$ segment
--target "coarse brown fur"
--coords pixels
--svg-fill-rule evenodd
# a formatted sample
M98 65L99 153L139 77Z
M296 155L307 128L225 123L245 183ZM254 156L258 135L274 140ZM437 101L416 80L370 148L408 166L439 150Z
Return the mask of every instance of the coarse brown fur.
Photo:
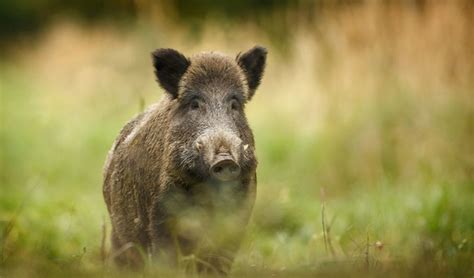
M266 49L256 47L234 59L214 52L195 55L189 59L172 49L159 49L152 55L158 82L167 92L160 101L127 123L121 131L108 155L104 168L104 181L103 192L112 223L112 249L111 254L119 265L127 265L137 268L143 264L143 254L150 254L159 262L174 265L180 264L182 258L191 254L199 258L198 269L208 272L227 273L230 269L234 255L237 250L254 203L256 188L256 165L254 138L244 113L244 106L253 96L262 76L266 58ZM221 152L228 154L241 170L237 180L227 182L216 181L209 173L210 166Z

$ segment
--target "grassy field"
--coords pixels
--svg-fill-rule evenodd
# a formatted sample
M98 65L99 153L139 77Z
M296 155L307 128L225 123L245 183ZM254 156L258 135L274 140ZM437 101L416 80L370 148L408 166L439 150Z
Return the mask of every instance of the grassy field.
M368 4L349 10L327 11L317 23L295 22L284 48L255 26L241 28L209 22L198 38L190 37L189 30L159 22L152 26L139 22L126 27L104 26L86 26L72 21L58 21L33 41L18 43L0 62L1 119L0 134L0 276L117 275L104 253L103 234L111 228L102 196L102 168L106 154L119 130L127 120L160 97L162 92L154 80L149 53L157 47L173 47L189 55L203 50L217 50L233 55L258 43L269 48L268 67L260 90L247 108L248 117L255 134L259 161L257 202L247 235L233 267L233 276L343 275L360 276L446 276L471 277L474 273L474 37L472 10L465 10L454 2L431 2L425 13L416 13L404 5L387 8ZM168 273L150 265L144 274Z

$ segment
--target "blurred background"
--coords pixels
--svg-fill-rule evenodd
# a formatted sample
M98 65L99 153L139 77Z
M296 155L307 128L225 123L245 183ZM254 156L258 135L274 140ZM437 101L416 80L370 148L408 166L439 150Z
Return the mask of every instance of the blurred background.
M125 122L161 97L163 91L155 82L149 53L160 47L174 48L188 55L207 50L216 50L232 56L257 44L266 46L269 52L267 69L261 86L252 102L247 105L248 118L255 134L259 161L257 201L247 235L234 265L234 275L351 274L383 273L395 276L406 274L452 276L473 276L474 269L474 2L470 0L353 0L297 0L236 1L199 0L88 0L84 1L20 0L0 3L0 275L101 275L110 270L106 252L110 227L102 195L102 169L107 151Z

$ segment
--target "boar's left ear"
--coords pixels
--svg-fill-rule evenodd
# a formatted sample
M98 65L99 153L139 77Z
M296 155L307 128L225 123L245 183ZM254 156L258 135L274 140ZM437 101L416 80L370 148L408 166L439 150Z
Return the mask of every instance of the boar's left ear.
M264 47L256 46L251 49L243 54L239 53L236 59L239 66L243 69L249 88L249 99L251 99L260 83L264 71L266 60L267 51Z
M179 83L183 75L186 71L190 64L190 62L184 55L173 49L162 49L164 48L155 50L152 54L153 64L155 70L155 74L160 85L164 89L173 96L173 98L177 97L179 87Z

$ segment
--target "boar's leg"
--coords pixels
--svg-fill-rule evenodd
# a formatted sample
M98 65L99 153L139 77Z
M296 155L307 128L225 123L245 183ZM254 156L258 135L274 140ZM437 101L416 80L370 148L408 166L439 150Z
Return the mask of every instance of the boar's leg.
M140 247L136 244L131 243L127 243L123 244L120 240L116 233L112 229L111 237L112 247L110 257L115 261L116 265L120 267L129 268L133 270L140 270L143 266L143 259L139 249Z
M178 261L178 257L180 252L179 247L174 239L172 234L173 216L169 210L168 203L172 202L173 198L168 192L162 192L153 202L149 217L149 237L151 241L151 248L153 257L161 264L173 265L177 265Z

